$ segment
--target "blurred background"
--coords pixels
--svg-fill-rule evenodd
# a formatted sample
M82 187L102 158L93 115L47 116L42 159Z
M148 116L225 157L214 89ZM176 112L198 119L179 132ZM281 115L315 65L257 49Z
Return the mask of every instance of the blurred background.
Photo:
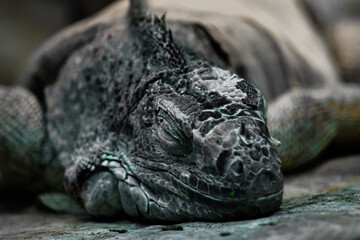
M93 14L115 0L0 0L0 83L9 85L15 82L18 75L27 60L36 48L47 38L59 30L70 24Z
M333 54L335 60L339 68L339 70L344 82L355 82L360 83L360 0L297 0L303 7L309 18L322 36L327 44L329 49Z
M115 1L113 0L0 0L0 83L9 85L15 82L18 75L27 60L31 54L44 40L57 31L74 22L91 15ZM297 1L308 15L314 26L323 37L339 66L339 71L345 81L350 82L360 82L360 0L291 0Z

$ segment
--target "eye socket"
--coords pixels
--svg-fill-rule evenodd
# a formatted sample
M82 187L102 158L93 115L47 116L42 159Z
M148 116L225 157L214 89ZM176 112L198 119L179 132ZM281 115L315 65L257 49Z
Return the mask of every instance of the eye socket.
M185 139L185 136L183 132L177 127L175 122L168 116L162 111L160 111L157 117L158 125L168 134L173 138L176 140L181 142L182 141Z
M190 153L192 150L192 144L190 140L179 127L177 123L167 114L164 111L160 110L157 116L157 134L158 138L164 147L166 151L174 155L182 155Z

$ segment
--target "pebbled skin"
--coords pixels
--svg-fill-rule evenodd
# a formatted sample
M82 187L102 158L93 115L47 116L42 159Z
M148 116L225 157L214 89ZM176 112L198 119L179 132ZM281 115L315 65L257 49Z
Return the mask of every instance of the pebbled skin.
M55 159L51 143L48 139L44 126L44 115L37 99L26 89L19 87L0 87L0 154L1 184L24 188L29 191L42 191L46 189L60 190L59 183L62 179L63 170L59 165Z
M44 169L65 171L65 188L68 194L89 213L98 217L129 216L168 221L191 220L226 220L261 216L273 213L281 205L283 181L280 168L282 158L282 168L289 169L311 160L346 126L355 130L360 118L357 114L359 94L358 87L332 86L337 90L324 95L321 90L301 91L289 91L271 104L267 120L267 104L259 90L251 83L217 66L222 66L226 55L222 54L219 64L206 60L197 53L177 43L166 26L165 18L152 21L142 15L145 11L139 11L130 28L122 23L113 25L101 24L84 33L74 34L73 40L62 45L60 53L55 54L45 46L49 56L56 55L55 62L43 61L51 65L55 72L39 67L41 74L31 74L27 70L25 76L35 76L42 81L34 86L47 85L42 92L35 91L45 114L45 131L56 154L53 158L44 153L44 158L55 164ZM334 119L326 117L319 121L315 121L326 112L334 112L332 101L349 110L333 114ZM275 147L267 127L268 121L271 134L283 141L283 148ZM316 128L325 141L320 141L311 135ZM311 105L326 111L308 111L311 118L301 112L307 112ZM345 114L352 121L349 125L337 117ZM322 124L330 125L332 136L324 135L325 129ZM17 152L16 147L3 150ZM308 151L308 146L313 146L314 150ZM52 177L45 176L46 183Z

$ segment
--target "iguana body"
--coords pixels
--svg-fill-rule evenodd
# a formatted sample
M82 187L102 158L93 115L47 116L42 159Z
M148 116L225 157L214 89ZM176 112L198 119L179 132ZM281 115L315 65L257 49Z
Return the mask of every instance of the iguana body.
M244 76L257 84L269 100L284 94L269 106L268 122L273 135L283 141L283 147L278 149L284 168L292 168L311 160L339 135L340 129L356 129L359 125L359 107L360 91L358 86L344 86L340 84L323 49L316 49L318 58L326 62L308 65L307 52L296 52L301 40L279 33L281 27L269 21L274 33L252 19L235 19L213 13L213 18L200 14L207 24L203 25L195 19L185 20L176 16L167 20L173 34L168 29L164 18L151 20L141 2L133 1L129 21L123 2L119 3L96 17L64 31L43 45L26 67L19 81L33 92L21 89L1 90L0 98L9 100L26 99L11 106L2 101L1 136L4 143L0 151L7 155L1 160L4 179L16 178L27 187L41 190L59 188L64 173L66 192L91 214L100 217L126 214L134 217L143 216L150 219L169 220L202 219L221 220L270 214L280 206L282 197L282 178L279 159L266 125L267 107L263 96L255 86L240 77ZM19 171L26 163L29 169L28 179L38 179L28 184L17 176L27 176ZM242 48L247 44L253 43L254 39L267 39L265 43L258 42L259 48ZM312 90L291 87L297 81ZM247 34L256 38L241 38L239 31ZM280 67L280 72L268 65L269 61ZM238 73L239 77L221 68L228 68ZM217 18L226 19L216 27ZM280 81L279 86L267 86ZM312 31L303 31L304 34L312 35ZM239 26L227 25L237 21ZM315 36L315 45L321 46ZM261 46L266 54L261 55ZM352 139L359 139L355 133ZM236 41L244 41L237 46ZM183 18L188 14L180 13Z

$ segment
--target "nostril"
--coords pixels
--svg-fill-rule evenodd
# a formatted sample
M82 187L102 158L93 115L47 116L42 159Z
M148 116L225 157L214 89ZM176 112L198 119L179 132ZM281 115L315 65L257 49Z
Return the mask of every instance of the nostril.
M231 165L231 170L236 174L234 175L239 175L243 173L243 164L239 161L237 161Z
M241 122L240 132L239 130L240 135L245 135L246 131L245 129L245 125L244 122Z

